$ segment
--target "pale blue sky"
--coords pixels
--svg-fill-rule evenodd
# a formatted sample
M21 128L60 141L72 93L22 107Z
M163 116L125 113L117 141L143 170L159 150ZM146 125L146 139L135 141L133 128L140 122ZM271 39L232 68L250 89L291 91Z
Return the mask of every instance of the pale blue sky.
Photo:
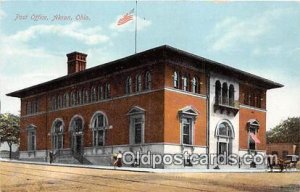
M167 44L213 60L247 71L284 84L284 88L268 91L268 129L287 117L300 115L300 77L299 73L300 67L300 2L227 2L207 1L203 2L187 1L166 2L156 1L139 1L138 6L138 52L161 45ZM135 1L117 2L96 1L88 2L75 1L53 2L48 1L40 2L13 2L0 2L0 96L2 104L1 112L7 112L18 113L20 103L18 99L6 97L6 93L49 80L66 74L66 53L73 51L81 51L89 54L87 67L90 67L123 57L134 53L134 21L120 28L116 27L116 21L123 14L135 7ZM87 21L51 21L55 14L75 16L80 13L86 15L91 19ZM30 16L41 14L48 17L48 21L31 21ZM14 21L16 14L28 15L28 20Z

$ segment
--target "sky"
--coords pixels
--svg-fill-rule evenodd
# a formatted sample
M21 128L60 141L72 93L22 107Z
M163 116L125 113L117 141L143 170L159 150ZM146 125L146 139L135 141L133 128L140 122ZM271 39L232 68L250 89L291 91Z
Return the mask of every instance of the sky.
M267 130L289 117L300 116L300 22L300 1L281 2L259 1L251 2L216 0L204 1L138 1L137 53L158 46L166 44L192 53L263 77L283 84L284 88L269 90L267 94ZM0 1L0 87L1 113L7 112L19 114L20 102L18 98L7 97L5 94L63 76L67 74L66 54L75 51L83 52L88 54L87 63L88 68L134 54L134 20L118 27L116 23L120 17L135 7L135 1ZM58 16L70 16L73 20L54 20L53 17ZM47 17L49 20L38 19Z

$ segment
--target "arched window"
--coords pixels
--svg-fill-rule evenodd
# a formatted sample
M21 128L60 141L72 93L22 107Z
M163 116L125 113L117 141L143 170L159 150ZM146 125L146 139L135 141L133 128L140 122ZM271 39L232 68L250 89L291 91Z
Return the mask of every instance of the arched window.
M193 77L192 82L192 92L195 93L200 93L199 88L199 81L198 77Z
M222 86L222 104L228 105L229 104L228 101L228 86L226 82L224 82Z
M31 114L32 113L31 108L31 103L29 100L26 104L26 110L27 114Z
M126 84L125 91L126 89L126 94L128 94L132 93L132 80L130 76L129 77L128 76L126 80Z
M189 87L188 89L189 85L189 80L188 76L183 76L182 79L182 89L185 91L189 91Z
M262 108L262 105L261 104L263 99L262 98L261 94L258 94L257 99L257 106L258 108Z
M145 75L145 90L151 90L151 80L152 82L151 75L151 74L148 70Z
M96 87L92 87L91 90L91 101L94 102L97 100L97 94Z
M230 83L229 90L229 104L230 106L234 106L234 99L235 101L234 96L234 86L231 84Z
M223 122L219 124L217 129L216 136L222 137L226 137L233 138L233 132L232 127L229 123L225 122Z
M253 93L251 93L250 104L250 106L255 106L255 94Z
M75 106L77 102L76 99L77 101L76 96L76 95L75 91L72 91L71 94L71 106Z
M77 92L77 104L82 104L82 90L79 89Z
M63 121L60 119L56 119L53 123L51 131L52 135L52 145L53 149L62 149L63 147L63 139L64 125Z
M174 88L179 88L179 76L178 72L175 71L173 75L173 84Z
M106 83L105 86L105 99L112 97L111 96L111 88L109 83Z
M56 96L54 96L53 95L52 100L51 107L52 105L52 110L56 110L57 107L55 106L57 106L56 103L57 105Z
M89 93L88 89L85 89L83 92L83 101L84 105L85 103L89 103Z
M59 95L58 98L58 106L57 104L59 110L60 107L61 109L62 107L63 100L61 95Z
M63 107L68 107L69 105L69 93L65 93L63 97Z
M98 100L100 100L104 99L103 88L102 84L101 86L100 84L98 87Z
M101 112L96 112L93 116L91 122L91 126L93 134L93 145L96 146L101 146L105 145L105 129L107 129L108 123L107 118L105 114Z
M215 84L215 102L216 104L220 104L221 102L221 84L219 80L217 80Z
M136 92L140 92L142 89L142 79L140 74L139 73L136 77L136 82L135 80L136 84L136 88L135 86L136 90L135 88Z

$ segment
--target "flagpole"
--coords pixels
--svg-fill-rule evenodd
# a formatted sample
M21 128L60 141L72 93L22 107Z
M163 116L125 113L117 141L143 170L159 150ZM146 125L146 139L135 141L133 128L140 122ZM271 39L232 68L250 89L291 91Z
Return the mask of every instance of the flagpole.
M137 0L136 1L136 10L135 14L136 12L135 17L135 53L137 53L137 15L138 11L137 6Z

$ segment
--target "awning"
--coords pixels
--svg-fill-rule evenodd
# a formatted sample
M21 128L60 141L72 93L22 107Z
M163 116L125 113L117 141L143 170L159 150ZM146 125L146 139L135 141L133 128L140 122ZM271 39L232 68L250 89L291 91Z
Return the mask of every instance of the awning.
M253 141L258 144L260 144L260 141L254 133L250 132L250 136Z

